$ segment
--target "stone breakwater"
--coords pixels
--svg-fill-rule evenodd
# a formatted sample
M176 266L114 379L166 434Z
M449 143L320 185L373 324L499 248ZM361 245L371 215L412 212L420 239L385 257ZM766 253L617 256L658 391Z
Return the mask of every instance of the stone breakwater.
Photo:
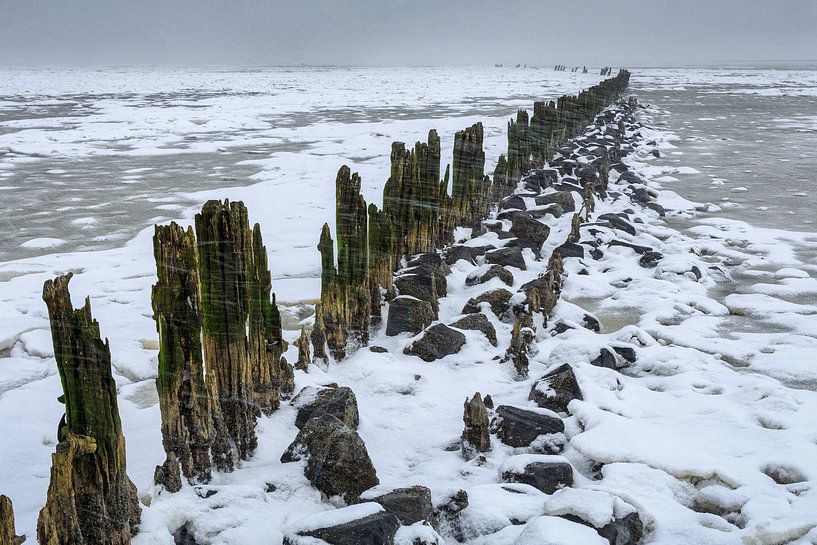
M502 360L522 379L528 376L528 356L537 335L577 327L571 322L551 320L565 274L564 261L602 253L595 232L635 232L626 214L593 216L596 199L607 199L610 173L626 174L622 159L630 150L635 102L616 101L626 88L630 73L624 72L575 96L535 104L532 117L522 110L508 126L508 148L492 176L485 175L481 123L456 134L452 167L440 178L440 144L435 132L409 152L401 142L393 144L391 176L385 186L383 210L367 204L360 195L360 178L346 166L338 171L336 243L327 224L321 233L322 289L310 338L302 331L296 369L339 361L382 336L412 336L402 354L432 362L458 353L469 342L465 332L478 331L495 347L497 326L512 329ZM261 414L272 414L295 389L294 370L283 356L286 349L259 226L250 227L244 203L209 201L196 218L195 229L158 225L153 242L158 276L151 298L159 337L158 391L166 462L156 469L155 482L169 493L211 480L213 471L233 471L257 449L256 421ZM42 543L128 543L139 527L140 509L126 469L124 442L111 375L109 351L91 314L90 303L75 311L68 295L69 274L46 283L43 296L49 308L54 346L64 390L65 416L59 427L48 498L39 519L38 536ZM379 478L357 429L359 416L355 394L348 388L333 385L303 390L291 401L298 411L297 435L281 462L303 460L306 478L328 497L340 496L349 506L330 520L289 530L284 542L296 544L314 537L329 543L392 543L398 533L417 532L415 543L441 542L442 536L462 540L473 533L459 515L469 504L465 490L433 502L428 488L415 486L374 494ZM538 380L529 394L541 411L499 404L477 392L464 406L462 438L457 447L468 460L484 461L494 439L529 452L526 459L508 463L501 473L503 482L526 484L550 495L573 484L573 467L558 455L564 447L564 425L559 418L572 399L581 399L581 388L569 366L562 366ZM537 266L543 272L515 291L492 287L467 300L457 321L441 323L440 304L448 295L452 270L461 260L477 266L464 281L467 286L515 285L514 275ZM577 512L557 513L614 543L636 543L643 529L635 508L610 495L614 516L602 524ZM571 216L569 233L547 257L541 253L544 242L555 235L547 223L566 214ZM632 201L662 213L643 187L629 186ZM630 355L625 347L599 354L599 365L609 366ZM6 535L15 541L10 501L1 512ZM640 264L654 267L661 254L644 250ZM580 326L598 330L598 321L586 314ZM97 517L81 515L92 505Z

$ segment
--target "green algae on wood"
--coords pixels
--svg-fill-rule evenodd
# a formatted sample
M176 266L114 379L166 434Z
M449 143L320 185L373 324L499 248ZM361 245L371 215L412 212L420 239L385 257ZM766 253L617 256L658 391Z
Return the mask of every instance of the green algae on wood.
M206 381L201 338L202 326L201 295L196 242L192 227L185 230L174 222L167 226L156 226L153 241L158 280L152 290L152 303L159 339L158 372L156 383L162 417L162 439L167 461L156 469L154 481L172 492L180 490L182 474L189 482L206 482L210 480L212 466L225 470L233 467L232 454L221 414L214 380Z
M125 444L117 405L116 385L111 372L111 359L108 343L101 340L98 322L91 315L90 300L86 298L85 305L77 310L73 308L68 287L72 274L67 274L45 282L42 295L48 309L55 356L64 394L65 415L58 428L58 444L52 458L51 478L45 506L40 512L37 528L38 542L44 545L129 544L140 522L140 510L135 487L126 473Z

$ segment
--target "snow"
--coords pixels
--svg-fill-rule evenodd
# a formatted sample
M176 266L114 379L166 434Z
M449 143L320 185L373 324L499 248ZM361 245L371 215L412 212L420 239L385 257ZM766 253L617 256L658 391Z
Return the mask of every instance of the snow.
M609 545L608 541L597 534L593 529L558 517L544 516L535 519L527 524L514 542L514 545L574 545L579 543L589 545Z
M552 321L576 326L557 336L539 329L528 380L518 381L509 365L496 362L510 341L510 325L487 313L497 332L498 348L491 347L479 332L465 332L468 341L460 353L430 364L401 353L411 338L374 332L371 343L387 348L383 355L361 350L342 362L296 374L296 389L335 382L354 389L360 408L360 430L384 488L427 485L436 501L454 490L466 490L470 504L462 513L468 545L607 543L591 528L558 517L573 513L598 526L635 508L647 528L650 545L813 543L817 534L817 482L814 416L817 412L816 328L817 234L761 228L733 219L696 217L704 205L683 198L683 175L705 169L705 165L679 165L670 172L651 166L652 149L669 150L679 142L667 129L642 129L643 142L625 162L644 178L668 212L666 219L623 198L597 202L596 214L635 209L637 235L600 233L602 242L618 239L653 248L665 256L655 269L641 268L632 249L602 245L603 258L566 259L567 279ZM12 74L4 85L21 85L49 97L71 88L115 92L146 85L145 92L174 89L184 77L208 95L203 111L178 103L144 117L137 97L95 100L93 116L66 120L54 142L41 135L54 129L29 120L4 136L0 146L76 158L93 153L155 153L207 151L261 141L299 140L309 152L273 151L247 160L259 171L252 186L189 193L193 205L165 209L186 226L202 200L227 197L246 201L252 222L260 221L290 342L311 319L312 307L319 294L317 239L322 222L334 222L332 181L344 161L363 173L365 198L377 203L388 171L389 141L422 139L431 126L441 130L444 158L449 158L453 131L482 118L462 108L463 97L555 95L585 87L588 81L557 75L543 90L531 71L517 77L499 71L467 88L425 82L422 70L351 71L369 82L392 79L392 107L430 108L415 119L398 119L373 95L329 72L308 77L296 71L212 81L205 74L167 74L151 79L127 71L101 82L82 72L53 77ZM172 495L152 486L154 466L164 461L155 388L157 345L149 293L154 277L150 227L122 246L102 251L57 253L56 241L28 241L35 247L55 246L47 255L0 263L0 407L6 440L0 448L0 491L13 499L18 530L33 539L37 513L43 504L61 408L46 311L40 295L43 282L59 273L74 271L71 289L76 306L89 294L93 312L110 343L128 455L128 469L143 503L143 522L134 544L172 544L171 532L187 523L201 544L278 543L285 533L373 513L381 507L371 503L338 508L307 483L300 463L280 464L279 456L296 435L294 406L286 403L273 415L258 419L258 452L231 474L217 474L205 488L218 493L203 499L191 485ZM566 451L553 458L502 445L495 437L485 459L467 462L451 447L462 432L462 401L478 390L496 402L536 410L527 397L533 382L562 362L573 366L585 399L571 402L565 422ZM574 467L575 485L548 496L528 486L499 482L502 471L542 460L566 460ZM331 104L372 111L368 122L322 121L300 131L286 127L285 117L316 110L331 88ZM440 322L457 320L465 302L491 286L464 287L464 279L478 267L461 260L451 268L449 296L440 301ZM603 347L633 346L638 359L617 372L590 364ZM508 99L508 112L497 114L489 126L486 156L494 162L504 144L504 124L517 103ZM740 72L733 77L686 69L678 72L678 86L716 77L735 82L737 92L760 92ZM544 217L551 229L544 256L565 239L571 219ZM526 252L527 271L514 270L514 289L537 276L545 265ZM396 543L409 543L432 530L421 524L399 530ZM580 326L586 312L598 317L603 327L599 335ZM473 246L505 244L493 232L467 242ZM93 143L118 141L128 149L99 149ZM784 85L781 92L798 93L806 84ZM246 88L247 95L221 91L227 85ZM268 88L275 92L260 98L248 93ZM611 191L623 192L625 185L611 183ZM778 83L776 73L762 76Z

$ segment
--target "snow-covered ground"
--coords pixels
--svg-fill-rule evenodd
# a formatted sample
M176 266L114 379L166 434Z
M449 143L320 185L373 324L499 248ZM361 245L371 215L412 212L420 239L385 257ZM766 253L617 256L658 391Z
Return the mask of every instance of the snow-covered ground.
M524 454L497 441L481 466L446 449L462 432L462 401L478 390L498 403L525 406L532 382L554 365L571 363L583 389L584 401L573 401L565 432L570 441L564 456L574 465L577 490L608 492L636 507L648 530L647 544L817 544L817 434L813 428L817 411L817 264L817 234L756 227L736 219L696 218L703 207L664 187L651 150L676 153L677 137L669 130L642 129L642 148L626 160L632 170L645 175L669 214L665 220L624 200L599 202L595 214L635 210L637 236L616 236L655 249L665 256L656 269L638 267L638 255L625 247L608 247L602 260L566 260L568 275L554 321L580 322L585 310L594 313L602 323L601 335L579 327L553 337L540 331L527 380L517 381L510 365L493 361L508 345L511 327L494 319L500 347L494 348L478 332L468 332L464 351L431 364L401 354L409 338L374 335L372 342L390 349L384 355L361 350L341 363L296 374L296 388L335 381L356 391L361 417L360 429L383 486L427 485L436 498L462 487L471 501L464 514L472 544L530 543L540 531L559 533L559 519L542 518L526 526L510 523L557 511L560 503L531 489L515 494L500 486L499 471L512 455ZM157 342L148 293L154 278L150 229L143 229L124 246L89 252L55 253L0 263L0 427L6 440L0 446L0 491L13 499L19 532L34 538L37 512L44 501L56 428L62 411L45 307L39 296L44 280L74 270L71 288L76 304L90 294L93 312L110 342L128 454L128 469L145 507L137 544L172 544L170 531L189 521L200 544L278 543L282 533L313 513L333 509L307 481L298 464L280 464L279 457L295 436L294 409L287 405L258 423L259 447L254 457L235 472L217 476L209 486L219 493L202 499L191 486L171 495L152 487L153 468L164 460L154 382ZM344 161L363 174L365 197L377 203L386 177L390 140L423 140L429 127L439 129L449 158L453 132L481 118L478 107L466 115L454 115L443 106L462 109L474 96L453 85L424 86L428 72L418 69L403 74L395 69L393 90L408 110L422 106L442 113L414 119L316 123L285 137L311 140L308 153L278 152L257 160L256 184L189 194L194 202L226 197L247 202L252 220L261 223L279 302L285 303L291 341L319 291L316 244L320 224L333 221L333 174ZM529 95L547 98L591 84L577 75L536 71L488 72L497 75L487 80L474 73L471 91L494 97ZM324 87L304 89L294 82L282 99L283 117L302 110L318 111L330 87L331 103L368 110L380 100L363 79L354 78L346 89L328 75ZM156 150L177 140L185 121L203 115L180 104L157 125L139 122L138 101L127 108L117 107L106 114L114 124L125 115L145 137L137 147ZM251 99L219 97L221 86L214 84L210 116L220 124L257 124L260 112ZM440 304L440 320L450 324L468 298L493 285L464 287L464 279L473 268L460 260L449 278L450 293ZM145 79L100 81L84 73L53 91L43 87L48 78L26 83L34 93L63 93L76 86L126 94ZM589 364L609 343L628 343L636 350L636 362L619 372ZM38 146L38 153L83 153L78 139L43 149L40 129L29 127L13 146ZM492 163L504 146L504 116L489 119L486 155ZM547 220L552 230L542 255L565 240L570 217ZM528 271L514 271L514 289L538 275L544 265L527 256ZM110 138L107 124L82 126L98 143ZM176 210L189 223L196 206ZM530 101L509 99L506 107L531 106ZM659 112L654 109L640 114L647 125ZM247 84L252 92L278 79ZM155 93L166 90L158 76Z

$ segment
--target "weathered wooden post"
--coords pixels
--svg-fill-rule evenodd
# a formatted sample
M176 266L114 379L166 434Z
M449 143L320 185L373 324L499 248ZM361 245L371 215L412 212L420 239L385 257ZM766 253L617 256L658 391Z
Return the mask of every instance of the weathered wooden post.
M140 521L140 510L135 487L126 473L125 444L119 416L115 383L111 373L111 361L108 343L101 340L98 322L91 315L90 300L86 298L85 305L77 310L73 308L68 287L72 274L68 274L45 282L42 295L48 309L55 357L64 393L65 415L58 427L56 452L52 456L51 478L45 506L40 512L37 528L38 542L43 545L125 545L130 543Z

